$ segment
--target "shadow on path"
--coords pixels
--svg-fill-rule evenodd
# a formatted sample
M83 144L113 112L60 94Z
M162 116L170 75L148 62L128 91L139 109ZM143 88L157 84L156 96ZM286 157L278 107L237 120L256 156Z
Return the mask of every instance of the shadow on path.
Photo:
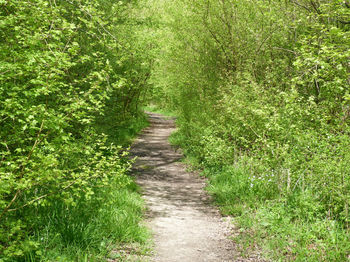
M154 235L155 249L155 254L151 261L170 262L199 262L222 261L263 261L256 258L243 259L239 257L234 244L235 243L227 238L232 235L233 227L229 220L221 217L218 211L211 203L210 198L204 190L205 180L192 173L187 172L184 165L178 161L183 157L174 150L168 142L168 138L175 129L174 120L165 118L158 114L149 113L151 124L135 142L132 147L131 152L132 156L138 156L132 171L137 178L137 183L141 186L144 198L148 206L148 223Z

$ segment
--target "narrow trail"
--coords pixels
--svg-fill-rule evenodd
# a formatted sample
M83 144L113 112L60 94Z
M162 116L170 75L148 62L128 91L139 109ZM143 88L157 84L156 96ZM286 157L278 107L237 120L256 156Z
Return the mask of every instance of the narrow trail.
M143 194L149 209L149 216L148 223L154 235L155 249L155 254L151 261L170 262L239 261L259 261L259 259L243 259L238 257L233 241L228 239L232 232L232 224L221 217L216 208L212 206L209 196L203 189L206 183L204 179L186 171L184 164L179 162L182 156L172 148L168 141L169 135L175 130L174 121L165 119L161 114L149 113L151 124L135 142L131 151L133 155L138 157L134 167L134 172L137 176L137 183L143 188Z

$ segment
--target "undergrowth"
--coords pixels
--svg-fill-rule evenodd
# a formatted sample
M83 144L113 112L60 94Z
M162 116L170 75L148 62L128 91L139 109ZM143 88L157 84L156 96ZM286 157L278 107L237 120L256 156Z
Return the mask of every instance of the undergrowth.
M159 21L165 27L158 30L159 55L151 80L155 85L153 102L165 107L174 109L178 114L177 120L178 132L172 136L171 141L182 148L190 163L209 178L208 191L212 194L223 213L234 217L243 232L239 237L243 252L259 245L269 259L279 261L348 261L350 257L349 223L350 185L350 127L349 64L350 28L348 23L350 16L350 5L341 1L243 1L185 0L174 5L159 2Z
M144 47L152 42L146 35L148 25L143 22L142 1L116 1L94 0L53 1L41 0L31 1L21 0L1 1L0 6L0 207L0 261L102 261L112 246L121 242L144 242L146 238L145 229L139 225L142 212L142 202L133 182L127 175L132 163L128 157L127 148L133 138L146 124L146 117L139 111L147 93L152 55Z
M263 256L273 261L348 261L350 257L350 240L349 229L345 224L331 216L324 208L317 196L317 192L313 192L310 188L302 190L297 189L281 192L277 185L278 176L274 173L261 175L254 167L264 164L259 159L249 156L237 157L236 163L229 165L217 165L209 164L196 156L187 148L185 162L193 169L200 169L202 175L208 178L207 190L214 198L223 215L231 216L238 227L238 234L233 238L239 245L242 256L247 256L254 251L261 252ZM187 140L179 131L170 136L170 143L183 147Z
M129 178L125 176L124 181L115 182L109 186L108 190L104 189L97 193L99 196L89 201L82 201L73 207L68 207L62 203L55 203L56 205L43 212L36 222L37 229L35 235L31 237L40 244L37 251L28 253L23 261L67 261L105 261L111 251L120 243L138 242L145 245L149 235L147 229L140 224L143 213L143 202L136 190L135 183ZM121 187L120 183L124 183Z
M144 205L133 178L127 175L132 163L128 158L128 152L120 147L112 147L113 143L126 146L130 144L135 135L148 125L147 119L144 114L140 114L123 121L119 121L111 114L106 114L105 118L96 121L96 129L106 137L105 145L107 146L104 152L96 151L95 154L103 154L104 162L96 163L95 172L101 173L100 178L92 181L81 182L90 184L87 190L73 192L68 201L57 194L47 199L45 203L28 208L24 208L13 214L10 221L17 221L19 226L21 222L27 226L21 235L18 235L16 244L11 244L16 248L8 247L0 256L0 261L8 262L27 261L106 261L113 250L113 256L116 256L115 249L122 250L124 245L131 243L138 243L143 252L147 252L147 241L150 235L147 229L142 224Z

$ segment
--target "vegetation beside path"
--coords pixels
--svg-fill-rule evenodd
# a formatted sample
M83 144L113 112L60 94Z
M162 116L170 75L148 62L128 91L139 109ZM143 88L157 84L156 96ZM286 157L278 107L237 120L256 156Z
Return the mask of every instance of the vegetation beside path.
M350 1L306 0L280 1L224 1L210 0L152 1L159 3L153 12L158 12L160 26L156 29L159 54L152 75L154 101L161 107L177 112L178 132L172 136L172 141L183 148L189 162L210 178L208 189L214 196L223 213L233 216L240 226L241 233L237 242L242 244L242 251L259 245L273 261L348 261L350 257L350 216L349 212L350 196L350 78Z
M5 0L0 2L0 261L103 261L114 246L123 242L144 242L147 238L147 232L139 223L142 216L143 204L133 181L127 174L131 164L123 147L148 123L139 108L142 98L148 87L147 82L149 75L149 54L142 49L148 40L143 35L144 23L142 16L136 14L139 7L134 1L76 0L67 1L55 0L41 0L33 1L19 0L9 1Z
M144 242L148 235L140 225L142 204L134 183L127 174L131 164L125 148L136 133L147 124L141 107L149 103L176 113L178 130L171 138L172 142L182 147L190 164L209 177L208 191L212 193L223 213L231 215L240 226L241 233L237 239L244 252L259 245L271 260L296 261L348 261L350 257L350 88L350 2L346 0L239 0L119 0L0 0L0 261L86 261L106 259L108 252L116 242Z

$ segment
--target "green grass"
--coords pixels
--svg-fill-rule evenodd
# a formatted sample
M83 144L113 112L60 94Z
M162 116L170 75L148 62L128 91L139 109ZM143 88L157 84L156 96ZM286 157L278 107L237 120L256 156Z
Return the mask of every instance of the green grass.
M97 185L93 190L91 197L76 195L72 196L77 200L72 204L65 202L59 197L50 200L48 205L36 206L28 208L17 214L17 220L26 220L32 227L26 229L26 235L18 236L24 251L16 256L5 257L0 254L0 262L69 261L106 261L110 257L122 257L126 259L130 254L125 254L124 249L132 252L134 257L139 257L147 256L149 249L150 232L143 224L143 217L145 207L137 186L133 179L127 175L127 169L124 174L109 178L109 184L102 184L96 181ZM107 135L110 143L119 145L128 146L134 138L148 123L145 114L123 121L117 121L111 116L96 123L100 132ZM124 162L129 160L124 157Z
M37 247L30 250L21 259L3 260L6 261L105 261L112 253L116 256L115 249L122 250L123 246L131 244L137 244L143 255L147 253L150 235L149 231L142 223L144 211L144 203L138 192L138 188L134 181L130 178L125 176L123 182L118 179L111 184L96 191L91 199L83 199L74 206L68 205L58 200L51 206L37 210L38 215L32 225L36 228L35 234L29 237L28 241L34 241L38 243Z
M249 170L241 166L236 167L230 167L217 172L212 169L206 171L209 181L208 190L214 197L223 214L234 216L240 232L235 241L241 245L241 251L248 254L251 249L261 249L266 257L274 261L349 261L350 241L349 233L340 222L329 219L318 210L318 204L311 191L297 192L289 194L288 197L273 194L273 188L264 187L260 185L251 187L251 182L249 178Z
M325 218L316 219L311 222L304 218L296 218L286 211L285 203L282 199L265 203L261 203L253 208L245 207L241 215L235 217L235 221L240 228L240 233L235 239L240 245L242 253L248 254L250 250L258 248L262 250L265 256L274 261L348 261L349 257L350 243L349 234L339 222Z
M233 217L238 233L234 238L243 256L248 256L252 252L259 252L263 256L272 261L350 261L350 233L346 226L338 221L330 219L321 209L321 205L311 190L297 191L291 192L281 195L276 188L261 179L252 180L252 172L249 160L245 159L233 165L209 167L199 161L195 156L188 154L184 161L194 168L200 169L202 174L209 178L207 190L213 197L222 214ZM177 144L181 142L175 133L170 141Z

